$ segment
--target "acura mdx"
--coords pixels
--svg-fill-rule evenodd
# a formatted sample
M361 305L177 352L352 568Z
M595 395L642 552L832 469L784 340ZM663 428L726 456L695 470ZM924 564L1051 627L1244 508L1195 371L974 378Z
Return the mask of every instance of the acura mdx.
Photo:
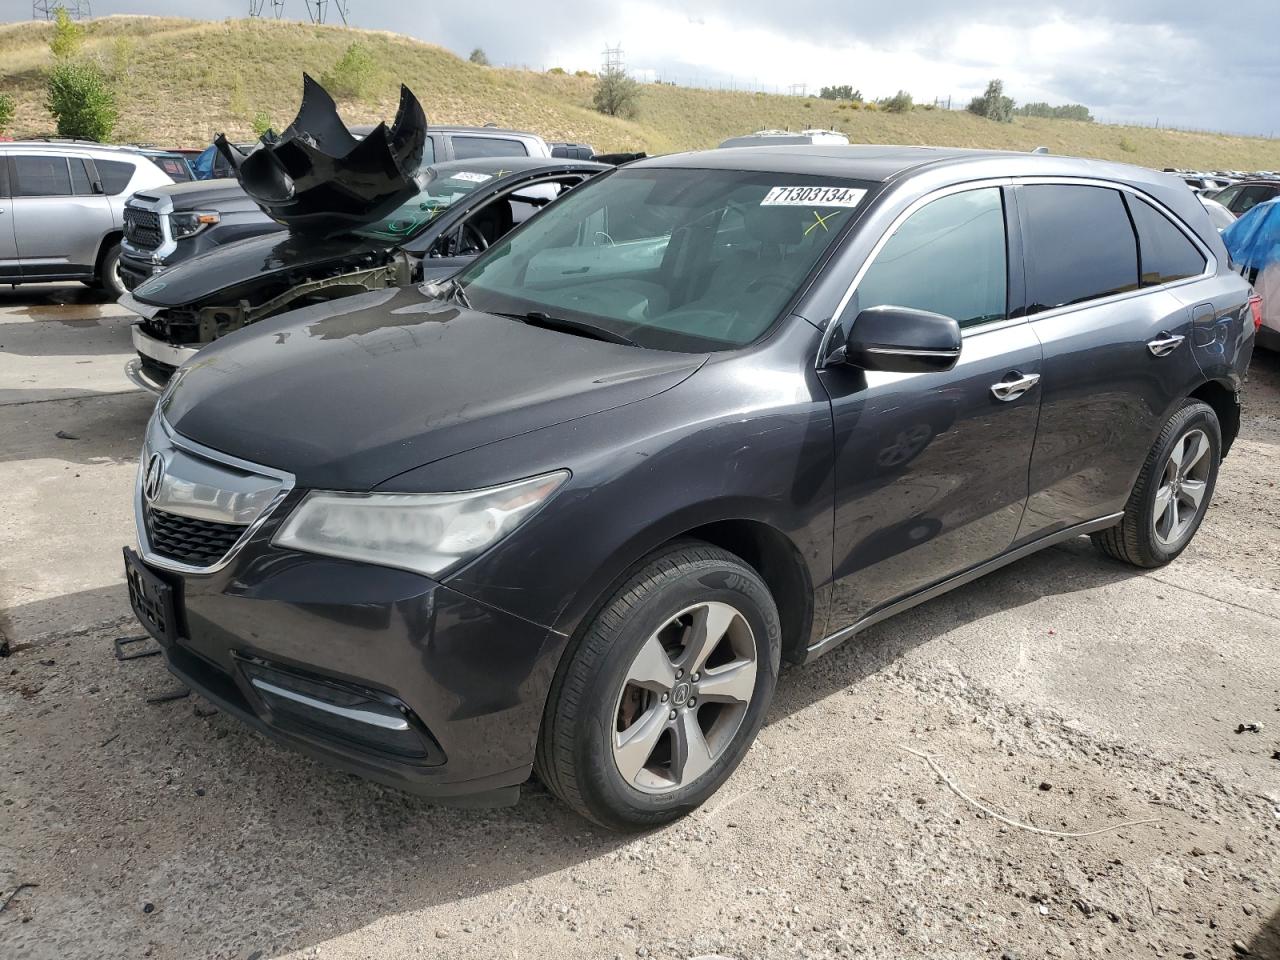
M643 160L591 180L522 225L445 283L380 289L278 315L215 342L177 371L148 425L135 494L139 551L125 550L132 605L183 681L254 728L350 771L429 796L509 803L532 774L583 816L616 829L650 828L696 808L732 774L764 721L782 661L805 663L887 617L1037 550L1085 534L1109 557L1145 569L1173 561L1197 532L1239 424L1238 391L1256 337L1250 294L1198 200L1177 178L1130 166L1048 156L905 147L779 146L703 152Z

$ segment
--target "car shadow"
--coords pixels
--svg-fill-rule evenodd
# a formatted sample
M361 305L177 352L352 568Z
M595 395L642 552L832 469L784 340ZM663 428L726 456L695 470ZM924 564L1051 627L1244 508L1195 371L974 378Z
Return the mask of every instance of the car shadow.
M107 291L89 287L79 283L35 283L14 285L0 284L0 310L8 308L55 308L73 306L115 305L117 298Z
M1243 956L1260 960L1280 960L1280 909L1277 909L1268 919L1261 930L1250 940L1247 946L1248 951Z
M82 833L111 829L127 859L128 892L89 888L82 877L68 894L95 910L115 896L156 900L161 912L148 920L147 937L157 942L183 942L185 923L199 916L210 950L280 952L305 948L386 917L510 889L513 904L529 895L521 884L613 853L632 841L585 823L533 781L515 807L483 811L445 807L338 772L278 746L224 715L195 710L198 698L149 702L180 687L157 658L112 663L110 637L102 635L92 651L76 639L40 647L39 657L86 661L103 695L82 698L62 693L57 724L29 722L10 764L24 771L25 790L53 807L75 806ZM766 724L772 724L883 669L940 634L1051 594L1088 590L1134 575L1130 569L1094 556L1084 540L1055 547L870 629L813 664L785 670ZM122 586L17 607L10 616L24 622L90 599L115 617L127 609ZM69 769L33 759L69 756L63 738L70 727L81 745ZM123 799L137 809L164 809L162 827L147 817L118 818ZM39 854L29 846L50 840L22 832L19 847L32 861L19 866L36 872ZM40 669L35 655L18 661L24 674ZM161 772L180 766L182 779L176 784ZM163 890L152 890L149 878L164 875ZM93 775L93 791L75 789ZM176 856L184 869L165 872Z
M139 389L119 392L87 391L67 397L45 398L40 391L0 390L0 434L6 438L0 449L0 463L28 460L49 460L84 466L136 462L147 422L155 406L156 396Z

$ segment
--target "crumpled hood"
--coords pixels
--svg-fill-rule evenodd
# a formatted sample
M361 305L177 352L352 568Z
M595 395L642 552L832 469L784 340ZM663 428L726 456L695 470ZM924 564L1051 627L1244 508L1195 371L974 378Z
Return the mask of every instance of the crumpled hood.
M361 294L270 318L213 343L180 370L160 406L175 432L224 453L293 473L302 487L366 491L410 469L483 445L645 399L675 386L697 370L707 357L619 345L532 326L423 297L416 288L397 288ZM492 478L495 483L522 476L519 464L513 464L509 476Z
M235 293L240 286L261 289L264 282L281 275L296 274L295 281L308 278L319 268L372 256L380 261L392 244L373 242L349 235L327 238L301 237L281 231L237 241L183 261L144 282L132 291L132 297L141 303L161 308L190 307L216 300L219 295Z

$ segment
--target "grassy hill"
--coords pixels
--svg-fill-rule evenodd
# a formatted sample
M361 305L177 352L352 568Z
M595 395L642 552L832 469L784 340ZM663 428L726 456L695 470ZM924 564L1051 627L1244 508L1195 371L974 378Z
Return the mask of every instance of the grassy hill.
M1043 144L1056 153L1108 158L1157 167L1280 169L1280 140L1029 118L1001 125L961 112L918 109L906 114L890 114L819 99L644 85L636 120L606 117L591 109L592 78L476 66L439 47L390 33L265 20L200 21L118 15L87 22L85 52L102 58L119 79L121 115L117 139L187 146L205 145L217 131L249 139L252 117L263 110L280 128L292 118L300 95L302 69L318 76L331 67L355 38L368 45L378 66L373 98L339 103L349 124L392 117L400 80L416 91L431 121L474 124L489 122L533 130L547 138L590 142L601 150L643 150L654 153L711 147L726 137L763 128L833 127L857 142L948 145L1028 150ZM48 133L54 125L43 107L43 74L51 60L47 46L52 26L39 21L0 25L0 92L13 92L18 102L15 136Z

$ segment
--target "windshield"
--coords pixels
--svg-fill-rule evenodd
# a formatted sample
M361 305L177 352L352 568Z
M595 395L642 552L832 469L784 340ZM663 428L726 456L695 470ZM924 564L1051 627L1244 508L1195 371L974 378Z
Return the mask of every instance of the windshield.
M624 170L577 187L458 276L468 302L477 310L523 317L533 313L592 325L647 347L677 350L727 349L751 343L769 329L822 255L853 217L870 184L824 177L735 170L643 168Z
M376 240L406 241L421 232L429 222L466 195L493 179L491 174L463 170L442 177L434 175L422 191L395 210L387 217L353 231L358 236Z

